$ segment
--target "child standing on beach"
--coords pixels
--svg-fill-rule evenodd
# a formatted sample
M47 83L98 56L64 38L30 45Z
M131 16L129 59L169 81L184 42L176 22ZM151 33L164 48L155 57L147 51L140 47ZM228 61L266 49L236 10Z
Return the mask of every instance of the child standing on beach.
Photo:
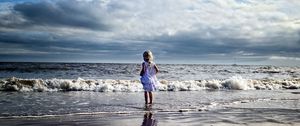
M158 84L159 83L156 77L156 75L158 72L159 71L157 66L156 65L153 61L153 57L152 52L148 50L143 53L143 57L144 61L142 64L142 69L140 73L141 78L141 82L143 86L144 91L145 103L146 104L152 104L153 96L152 91L155 91Z

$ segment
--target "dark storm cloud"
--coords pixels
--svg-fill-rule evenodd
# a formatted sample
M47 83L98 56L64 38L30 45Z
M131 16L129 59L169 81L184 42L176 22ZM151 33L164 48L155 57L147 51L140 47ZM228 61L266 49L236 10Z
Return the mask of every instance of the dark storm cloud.
M2 46L0 51L1 61L13 60L20 61L24 60L29 61L31 57L34 61L38 60L41 61L47 59L55 59L60 57L62 60L66 59L68 60L73 57L92 57L93 55L98 58L104 55L108 56L121 49L122 44L117 44L113 42L103 43L92 42L88 37L83 35L78 32L75 34L71 32L79 28L83 28L87 32L81 32L85 34L90 31L110 31L112 27L109 23L106 22L108 18L101 10L97 3L93 2L81 2L75 1L61 0L59 1L50 1L17 3L12 6L12 10L5 13L0 13L0 43ZM62 33L70 34L66 36ZM60 29L65 28L67 29Z
M300 30L298 30L298 42L297 40L299 47L300 45Z
M54 34L51 35L47 34L43 35L39 34L35 35L34 34L28 35L22 35L22 33L0 33L0 44L5 45L5 49L0 47L0 61L13 60L20 61L25 58L28 62L31 56L33 61L56 61L59 59L62 61L86 61L109 60L113 60L111 59L120 60L137 59L141 56L136 56L137 52L140 53L144 50L144 44L129 44L123 40L122 41L112 40L104 40L101 42L91 42L91 40L82 40L64 37L65 36L58 36Z
M54 34L52 35L47 34L43 35L39 34L35 35L34 34L28 35L23 35L22 37L22 33L1 33L0 36L0 42L2 43L18 45L22 47L23 49L27 49L33 51L42 51L50 53L62 53L60 54L67 53L72 53L76 54L81 53L88 53L97 52L100 50L119 50L126 49L127 46L125 44L113 42L101 43L92 43L88 40L79 40L61 37Z
M157 37L152 41L156 41L164 43L169 43L170 47L164 49L170 54L181 55L192 56L201 58L202 57L210 56L210 54L223 54L219 56L221 57L225 56L228 57L239 56L244 58L256 56L266 56L266 57L274 55L283 56L287 56L298 57L300 54L300 46L289 46L287 43L286 45L282 42L288 42L292 44L296 43L295 39L291 38L285 38L275 37L271 39L259 40L264 42L254 42L250 39L236 38L232 37L224 38L205 38L198 35L202 34L195 32L181 32L174 35L166 35L166 34Z
M54 2L43 2L33 3L29 2L17 4L13 7L16 13L20 14L22 17L26 19L26 23L22 24L25 25L35 25L56 26L61 26L74 27L90 29L97 30L110 30L111 26L108 25L104 18L105 16L101 10L102 9L97 9L97 8L93 3L85 2L68 1L62 0L64 1Z

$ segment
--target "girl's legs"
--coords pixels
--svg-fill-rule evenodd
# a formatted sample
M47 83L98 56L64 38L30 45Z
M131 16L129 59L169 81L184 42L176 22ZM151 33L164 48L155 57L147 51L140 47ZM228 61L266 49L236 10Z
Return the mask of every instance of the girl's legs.
M152 92L149 92L149 96L150 102L149 104L152 104L153 97Z
M148 104L148 92L146 91L144 92L145 104Z
M152 104L153 99L153 95L152 92L148 92L146 91L144 92L145 104L148 104L148 101L150 100L149 104ZM149 96L149 100L148 99Z

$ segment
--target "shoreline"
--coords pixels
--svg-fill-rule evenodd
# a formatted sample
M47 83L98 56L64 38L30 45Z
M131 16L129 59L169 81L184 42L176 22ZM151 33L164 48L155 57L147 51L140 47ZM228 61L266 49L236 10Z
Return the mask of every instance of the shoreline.
M10 92L0 93L0 97L5 98L0 101L0 113L2 118L0 118L0 125L18 125L23 126L28 125L32 126L43 125L84 125L95 126L93 125L116 126L120 125L129 126L139 126L149 124L160 126L177 125L201 125L205 126L216 125L234 125L239 126L248 125L264 125L268 126L281 125L288 125L293 126L300 125L300 112L299 95L300 89L296 90L242 90L210 91L163 92L155 92L155 97L154 104L150 106L145 106L144 101L143 94L139 92L128 93L128 92L117 93L113 92L109 93L91 92L29 92L25 93L15 92Z
M300 124L300 120L296 119L300 116L300 110L294 111L296 110L270 109L246 109L235 108L231 109L223 109L211 111L191 112L158 112L146 111L135 113L126 114L118 113L113 113L107 114L100 113L92 115L79 115L57 116L50 117L28 118L22 118L0 119L0 125L30 125L34 126L43 124L44 125L114 125L112 126L121 125L127 126L134 125L138 125L147 126L151 124L156 126L173 125L201 125L205 126L214 125L223 125L227 126L232 125L240 126L249 125L267 125L265 126L274 125L288 125L295 126ZM291 117L295 117L292 120Z

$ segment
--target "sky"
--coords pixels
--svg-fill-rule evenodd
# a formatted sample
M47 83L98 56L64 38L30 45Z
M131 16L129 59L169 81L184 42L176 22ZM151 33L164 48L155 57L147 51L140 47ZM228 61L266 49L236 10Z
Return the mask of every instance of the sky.
M142 63L142 53L146 50L152 50L156 63L177 63L224 64L277 65L300 66L300 0L1 0L0 5L0 61L5 62L98 62Z

